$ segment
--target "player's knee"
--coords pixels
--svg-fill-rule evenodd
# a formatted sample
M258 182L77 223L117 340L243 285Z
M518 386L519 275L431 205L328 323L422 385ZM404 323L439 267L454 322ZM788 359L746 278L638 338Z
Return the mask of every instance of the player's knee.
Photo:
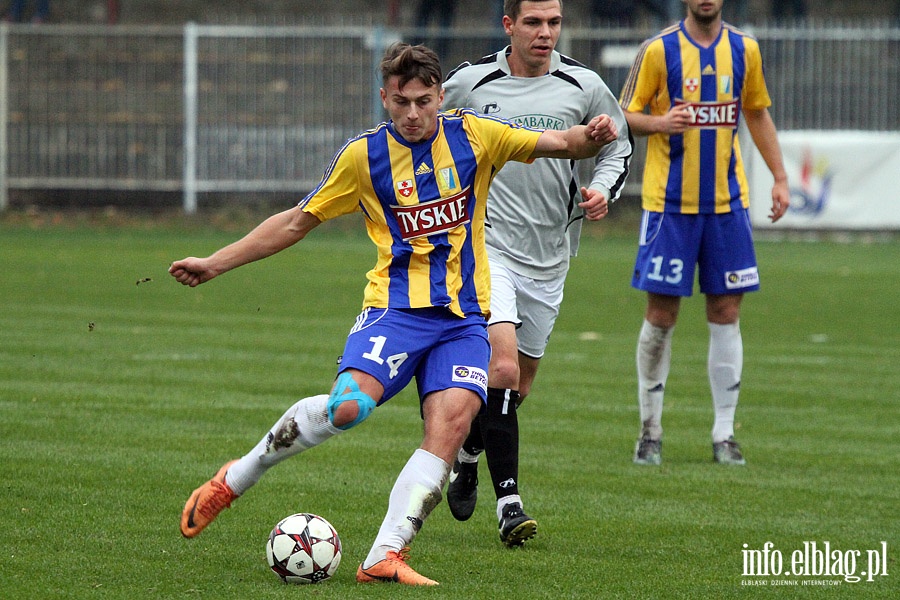
M360 390L357 384L350 374L345 372L339 375L327 403L327 410L329 421L337 428L343 430L349 429L359 424L370 415L376 406L376 402L369 396Z
M499 388L517 388L520 374L518 362L516 358L494 357L490 365L489 380L491 386Z

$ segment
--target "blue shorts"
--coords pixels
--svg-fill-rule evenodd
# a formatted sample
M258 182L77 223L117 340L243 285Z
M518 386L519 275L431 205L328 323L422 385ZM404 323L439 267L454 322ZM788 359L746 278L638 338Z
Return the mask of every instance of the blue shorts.
M415 376L420 399L424 399L429 393L455 387L470 389L486 401L487 391L487 372L490 356L486 321L481 315L461 318L442 308L399 309L367 308L357 317L357 321L349 335L338 367L339 373L351 367L367 373L378 379L384 388L384 394L377 404L382 404L401 391Z
M759 290L759 277L748 210L743 210L722 214L690 214L650 212L645 210L641 219L640 242L631 286L644 291L671 296L692 296L696 266L699 267L698 275L701 293L716 295L737 294Z

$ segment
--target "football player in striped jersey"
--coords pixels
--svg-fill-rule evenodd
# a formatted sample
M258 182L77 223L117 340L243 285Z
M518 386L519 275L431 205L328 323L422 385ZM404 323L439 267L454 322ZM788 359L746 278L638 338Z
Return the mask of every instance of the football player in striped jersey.
M742 295L759 289L759 276L748 211L749 193L738 137L738 120L742 117L774 180L770 221L781 219L789 205L789 189L776 129L768 109L771 102L764 78L758 41L722 20L723 0L685 0L686 17L643 43L619 98L633 134L649 137L642 189L643 216L632 286L647 293L647 306L637 345L637 366L641 428L633 459L638 464L660 464L661 456L663 398L671 360L671 340L682 298L692 295L696 271L704 298L709 332L708 369L714 413L712 432L713 459L720 464L744 465L743 453L734 438L734 421L742 377L743 347L739 323Z
M454 458L487 394L487 372L490 349L486 329L490 291L483 227L488 185L497 170L510 161L530 161L543 156L578 159L591 156L617 137L616 124L606 115L596 115L590 122L560 131L540 131L466 110L440 113L443 97L441 68L436 54L427 47L398 43L389 47L382 61L382 104L392 119L349 140L335 155L319 185L294 207L271 216L244 237L204 258L189 257L174 262L168 270L179 283L194 287L238 267L270 256L299 242L323 221L353 213L361 213L377 253L376 265L368 273L362 311L349 334L330 393L304 398L292 405L249 453L222 466L213 478L192 492L182 512L181 531L185 537L196 537L229 505L256 483L269 468L362 423L374 410L416 379L424 422L424 439L399 474L390 495L387 512L370 551L357 569L357 582L397 582L410 585L437 585L436 581L419 574L406 563L407 548L439 501ZM303 303L328 302L328 298L304 298ZM384 452L392 452L392 442L385 440Z

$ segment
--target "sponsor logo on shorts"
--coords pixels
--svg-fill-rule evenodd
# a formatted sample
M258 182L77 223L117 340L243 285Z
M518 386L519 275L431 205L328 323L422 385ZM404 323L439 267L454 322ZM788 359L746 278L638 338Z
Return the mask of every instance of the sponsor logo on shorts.
M486 392L487 390L487 375L485 371L475 367L459 365L454 365L453 372L452 381L456 382L474 384Z
M726 272L726 289L739 289L752 286L759 284L759 276L757 267L748 268L748 269Z

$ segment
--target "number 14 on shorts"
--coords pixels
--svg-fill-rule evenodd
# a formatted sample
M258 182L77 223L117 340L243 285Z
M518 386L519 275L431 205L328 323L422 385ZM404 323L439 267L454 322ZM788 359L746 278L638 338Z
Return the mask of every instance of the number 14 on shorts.
M408 358L408 354L405 352L392 355L382 359L381 355L387 340L386 336L374 336L369 338L369 341L373 343L372 349L361 356L380 365L387 363L390 369L389 377L392 379L398 374L400 365Z

